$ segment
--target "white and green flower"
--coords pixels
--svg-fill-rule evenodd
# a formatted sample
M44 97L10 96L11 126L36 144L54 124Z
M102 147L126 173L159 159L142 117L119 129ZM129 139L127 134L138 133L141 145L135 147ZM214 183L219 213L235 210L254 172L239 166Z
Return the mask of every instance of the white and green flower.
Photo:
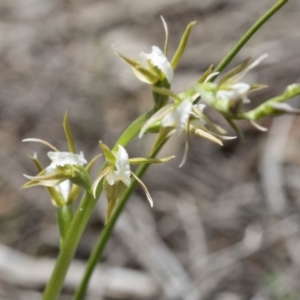
M23 140L25 142L37 142L45 144L54 150L47 153L48 156L51 161L50 165L43 169L38 161L36 153L32 158L40 171L38 175L32 176L24 174L24 175L29 181L23 185L23 188L27 188L39 185L47 187L53 199L53 201L56 206L60 206L68 202L71 189L71 183L74 183L87 189L91 188L90 180L87 172L83 167L87 162L82 152L78 154L70 152L63 152L59 151L53 146L47 142L40 139L31 138Z
M216 109L220 112L226 115L234 114L238 114L241 110L244 103L249 103L250 101L248 94L252 92L261 89L265 87L264 85L255 84L251 84L244 82L239 82L248 72L259 64L263 60L269 55L263 53L259 58L252 62L248 59L239 65L228 72L222 77L218 83L214 83L206 81L195 85L194 88L201 96L204 101Z
M172 59L169 61L167 57L168 47L168 30L167 25L164 19L162 18L166 36L164 50L163 52L159 47L153 45L151 53L147 53L141 52L138 59L132 59L125 56L121 54L115 50L116 54L120 56L124 60L131 65L134 73L138 79L146 83L153 85L159 82L168 82L163 86L169 85L172 81L174 69L175 69L184 51L192 28L195 24L195 22L188 24L177 49Z
M147 158L135 158L129 159L128 154L124 147L118 144L118 151L114 151L110 150L108 146L100 141L99 145L103 152L106 158L108 164L99 175L95 181L93 185L93 193L96 198L97 190L98 186L103 178L103 184L107 199L108 203L106 214L106 222L108 221L113 210L117 202L122 195L126 188L130 186L132 177L134 177L143 189L146 195L151 207L153 206L153 201L147 188L144 183L140 180L130 168L130 164L155 163L160 163L165 162L173 158L173 156L161 159Z

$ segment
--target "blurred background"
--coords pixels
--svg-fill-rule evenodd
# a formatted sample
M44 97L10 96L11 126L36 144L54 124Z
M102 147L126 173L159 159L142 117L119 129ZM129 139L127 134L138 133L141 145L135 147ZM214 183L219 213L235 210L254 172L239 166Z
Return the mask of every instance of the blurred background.
M40 299L58 252L59 236L55 219L55 211L45 190L39 187L26 190L19 189L26 181L22 174L36 174L35 168L27 156L37 152L40 159L46 166L49 162L46 153L48 149L41 144L21 143L22 139L32 137L45 139L63 151L67 150L62 124L63 115L67 110L78 151L82 150L88 160L99 153L98 139L112 146L120 134L133 119L152 108L151 89L135 78L130 67L114 54L112 45L126 56L137 57L141 51L150 52L152 44L163 48L164 34L160 16L164 16L170 31L170 58L174 52L187 23L197 20L172 84L176 92L189 88L211 64L217 64L243 33L276 1L272 0L150 0L1 0L0 6L0 274L0 299L11 300ZM188 161L182 169L177 169L184 150L184 136L173 137L160 155L165 156L176 154L176 160L160 165L153 165L143 179L154 200L155 206L151 210L143 192L139 187L130 200L97 267L86 299L227 300L300 300L299 276L300 272L300 153L300 118L289 116L266 120L262 124L270 129L267 133L258 132L247 123L239 123L246 135L246 141L237 140L229 141L221 148L203 139L192 138ZM288 84L300 81L300 0L293 0L280 10L251 40L235 59L233 65L249 57L256 58L266 52L270 56L247 76L247 82L267 84L269 88L252 95L252 106L283 91ZM82 240L67 278L61 299L70 299L84 269L84 265L103 226L105 200L102 196ZM144 156L154 140L152 136L132 142L128 148L130 156ZM214 119L233 133L219 115L213 115ZM97 173L100 163L94 169L93 177ZM298 98L292 104L299 107Z

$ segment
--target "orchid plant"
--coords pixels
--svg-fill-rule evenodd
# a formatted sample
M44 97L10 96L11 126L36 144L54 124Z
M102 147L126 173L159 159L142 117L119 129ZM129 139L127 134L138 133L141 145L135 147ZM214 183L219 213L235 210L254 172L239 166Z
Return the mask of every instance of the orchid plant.
M24 175L29 181L22 186L27 188L39 185L45 186L57 211L57 217L61 238L61 247L53 273L45 289L43 299L48 300L58 299L69 267L79 242L100 195L104 190L107 200L107 206L105 226L87 264L86 272L74 296L75 300L83 299L93 270L101 255L114 226L124 206L138 183L141 185L152 208L153 201L147 188L141 180L142 175L147 171L149 165L155 163L166 163L175 156L159 159L155 157L171 136L184 134L186 138L185 150L180 166L184 166L189 148L189 136L193 134L222 146L224 140L236 138L235 134L231 136L226 135L226 131L213 121L207 112L207 106L221 114L233 128L239 137L243 134L235 122L239 120L249 120L258 130L266 130L256 122L268 116L276 116L287 113L298 113L300 111L289 106L286 101L300 94L300 84L290 84L282 94L268 100L253 109L246 110L252 92L265 87L261 84L251 84L241 81L245 75L267 57L266 53L253 61L249 58L223 75L222 71L231 61L256 31L277 11L288 1L279 0L253 25L224 58L214 70L211 65L204 73L197 82L183 92L175 93L171 90L171 83L178 64L185 50L190 34L195 22L189 23L172 58L168 60L169 33L166 21L162 18L166 37L163 51L157 46L153 46L151 53L141 53L138 59L129 58L115 50L116 54L129 64L137 78L152 87L153 109L141 116L130 124L111 149L103 141L99 143L101 152L88 163L82 152L77 153L66 115L63 124L68 144L69 152L62 152L46 141L35 138L24 139L24 142L38 142L47 145L52 151L47 153L51 163L45 169L40 163L36 154L31 157L39 172L36 176ZM143 138L145 134L156 134L156 140L146 157L130 158L125 146L135 137ZM102 155L105 161L96 178L92 179L88 172ZM82 188L84 195L74 215L72 204L79 196ZM130 167L131 163L140 166L133 172ZM217 77L221 78L214 82Z

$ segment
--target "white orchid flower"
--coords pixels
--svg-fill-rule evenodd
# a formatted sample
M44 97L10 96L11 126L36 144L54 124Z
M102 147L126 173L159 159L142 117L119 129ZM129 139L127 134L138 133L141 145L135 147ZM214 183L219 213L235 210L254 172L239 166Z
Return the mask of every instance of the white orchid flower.
M36 176L24 175L29 181L22 186L25 188L40 185L47 187L54 201L55 205L59 206L63 205L61 199L63 199L64 203L67 203L71 188L71 182L76 181L75 184L86 188L90 185L88 175L83 167L87 162L82 152L77 154L70 152L60 152L53 146L47 142L40 139L31 138L23 140L25 142L37 142L45 144L55 151L49 151L47 154L51 161L50 165L43 169L40 165L39 167L40 173ZM35 163L39 165L37 158L36 153L32 158Z
M117 202L124 192L126 188L130 186L131 182L131 177L132 175L142 187L146 195L151 207L153 207L153 201L147 188L143 182L130 170L130 164L155 163L159 163L164 162L170 160L173 156L161 159L145 158L135 158L129 159L128 154L124 147L122 145L118 145L118 151L114 151L110 150L108 146L100 141L99 145L103 152L107 160L108 166L100 173L98 177L95 181L93 185L93 191L95 198L96 196L98 186L102 179L104 179L103 184L107 199L108 203L106 214L106 222L108 221L113 210Z
M124 147L120 146L119 144L119 149L116 156L116 159L114 168L110 168L108 174L107 172L106 179L107 181L110 185L114 185L116 181L122 181L127 187L130 185L131 181L131 172L129 164L129 159L128 154Z
M239 82L239 80L243 78L249 71L255 67L269 55L267 54L263 54L253 62L249 64L249 60L243 65L242 63L238 69L239 66L226 74L225 74L223 79L219 83L216 95L217 98L227 101L236 100L241 100L245 103L249 103L250 101L248 98L248 93L263 87L263 86L252 85L244 82Z
M257 59L251 63L249 59L234 69L225 74L218 85L216 96L219 99L229 101L235 101L242 100L243 103L249 103L250 101L248 98L248 93L252 91L257 90L265 86L260 85L253 85L243 82L239 82L248 72L259 64L263 60L269 55L267 54L263 54Z
M172 81L173 75L173 70L170 63L167 58L163 53L160 48L156 46L152 46L152 50L151 53L147 53L141 52L139 56L139 62L142 67L149 70L151 72L158 73L158 75L160 75L155 68L156 68L161 72L163 76L157 76L163 78L165 77L169 83ZM149 81L144 76L140 76L139 79L147 83L149 83ZM138 74L137 72L136 75Z
M129 58L121 54L115 49L115 53L128 63L130 64L132 68L134 73L138 79L144 82L149 84L154 85L159 82L163 84L165 87L170 86L173 76L173 72L180 60L184 51L192 28L195 24L195 22L192 22L187 26L176 51L170 62L167 57L169 40L168 39L169 37L167 25L164 19L161 17L163 24L166 38L165 39L164 52L158 47L154 45L152 49L151 53L147 53L141 52L138 60Z
M216 97L220 99L228 101L233 100L238 100L242 99L243 103L249 103L250 101L248 98L248 93L251 89L251 85L246 83L236 83L226 87L228 88L227 90L223 89L218 90L216 94Z
M173 109L169 112L162 118L161 125L163 127L174 127L178 135L184 130L186 129L187 124L190 117L193 105L191 101L188 99L183 100L179 105L173 107Z
M198 92L203 100L204 101L226 117L229 121L233 115L236 116L241 113L243 113L243 104L250 102L249 93L266 87L265 85L257 84L251 84L240 81L249 71L255 67L269 55L263 54L254 61L252 63L250 58L246 60L234 68L230 70L220 79L218 83L209 82L209 80L200 81L193 87L193 91ZM211 76L212 68L210 67L205 73L206 77L212 78ZM233 128L240 133L232 120L231 119L230 123Z
M82 152L80 154L76 154L69 152L50 151L47 154L51 161L52 161L50 165L37 176L31 176L24 174L24 176L37 184L44 185L44 186L53 187L68 179L68 175L64 172L62 170L63 167L71 165L78 166L82 166L87 163ZM42 142L42 140L29 138L24 140L24 142L31 141L38 142Z

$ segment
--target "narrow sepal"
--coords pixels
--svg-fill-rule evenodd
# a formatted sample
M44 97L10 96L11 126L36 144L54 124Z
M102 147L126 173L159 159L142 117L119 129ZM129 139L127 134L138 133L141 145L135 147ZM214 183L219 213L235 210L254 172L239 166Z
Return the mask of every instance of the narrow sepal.
M97 195L96 194L98 186L101 181L108 173L110 169L110 167L105 167L107 168L104 168L96 179L94 183L93 184L93 189L92 187L93 195L96 198Z
M298 114L300 113L300 109L294 108L288 104L286 103L274 103L269 105L274 109L274 113L279 112L277 113L284 114L282 113L293 114Z
M148 158L142 158L144 157L137 158L133 158L129 159L129 163L132 164L133 164L152 163L161 163L166 162L174 158L176 156L168 156L170 157L160 158L162 159Z
M53 151L58 152L59 152L59 150L51 144L44 140L36 138L26 138L28 139L23 139L22 142L35 142L43 144L51 148Z
M242 62L238 65L232 69L230 70L226 73L222 77L219 82L219 86L220 86L241 72L251 64L251 58L248 58Z
M198 83L202 83L206 82L206 81L208 77L212 73L213 69L213 65L210 65L209 67L203 74L197 82Z
M102 157L103 155L104 154L99 154L97 155L89 162L85 168L87 172L88 171L89 172L92 168L98 159Z
M201 129L212 135L221 140L232 140L237 138L237 136L229 136L218 134L207 129L208 128L202 127L201 128Z
M114 165L116 161L116 157L115 156L108 146L101 141L99 141L99 145L105 156L108 162L112 165Z
M169 39L169 33L167 24L164 18L163 17L162 15L161 18L163 25L165 33L165 37L164 50L164 54L167 58L168 51Z
M146 195L151 207L153 207L153 201L151 196L147 188L143 182L134 174L135 173L131 171L132 176L134 177L141 186L143 189Z
M28 157L32 160L39 172L42 172L44 168L43 167L41 163L38 159L36 153L32 156L29 155Z
M227 133L226 130L221 127L213 122L209 116L204 113L204 112L197 108L198 107L193 106L192 110L195 114L195 115L201 119L203 119L208 126L212 129L219 133L219 134L223 135Z
M28 188L34 186L40 185L52 187L56 185L62 181L68 179L68 175L66 175L66 173L62 171L58 171L54 173L44 175L46 171L47 170L44 170L36 176L31 176L24 174L25 177L30 180L21 187L24 188Z
M192 133L199 137L201 137L211 141L221 146L223 146L223 144L221 140L217 138L213 135L199 128L193 127L195 126L190 125L189 128L191 132Z
M68 123L68 115L66 110L63 121L63 126L65 133L68 144L69 152L74 153L76 153L75 149L75 145L73 137Z
M159 78L155 73L148 70L142 67L141 67L139 62L133 59L131 59L121 54L117 51L115 49L115 53L125 61L129 64L130 64L136 77L142 81L147 83L152 84L156 83L159 79Z
M253 126L254 127L260 131L266 132L268 129L262 126L256 122L252 120L250 120L250 122Z
M183 156L181 161L179 165L179 168L181 168L185 163L187 159L189 148L189 138L190 132L188 129L186 135L185 147ZM188 123L187 126L187 128L190 128L190 123Z
M155 141L153 147L152 145L151 153L157 152L155 151L161 146L163 142L175 132L175 129L170 127L162 127L161 125L159 132L159 133Z
M196 23L196 21L195 21L188 24L184 33L182 37L178 47L171 61L171 65L173 70L174 70L179 62L184 51L189 37L191 31L193 27Z
M137 78L144 82L152 85L156 83L160 79L157 74L139 66L137 67L132 67L132 69L134 73Z

